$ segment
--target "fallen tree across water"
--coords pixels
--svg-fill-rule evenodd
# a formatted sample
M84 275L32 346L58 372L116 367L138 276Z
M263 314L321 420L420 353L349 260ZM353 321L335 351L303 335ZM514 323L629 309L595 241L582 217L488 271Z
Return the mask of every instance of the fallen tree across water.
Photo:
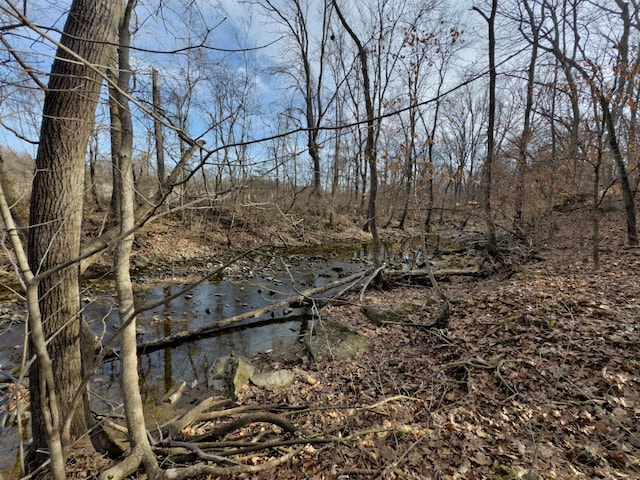
M382 275L383 281L419 283L425 285L432 285L431 275L435 278L441 278L458 275L465 276L482 276L483 274L479 267L475 266L465 269L457 269L453 268L436 270L431 273L426 268L407 271L392 270L383 268L373 269L373 267L347 277L339 279L321 286L308 289L292 295L287 298L267 306L224 319L211 322L205 325L168 336L138 343L137 350L139 354L152 352L166 347L173 346L213 333L218 333L228 329L237 327L239 323L254 318L258 318L266 314L285 308L298 308L309 303L313 296L335 289L342 286L347 285L336 294L321 301L325 303L340 298L363 282L365 290L374 276ZM105 358L112 358L118 356L119 350L115 349L105 355Z
M206 334L212 331L216 331L236 326L243 321L253 318L257 318L280 309L292 307L297 308L309 302L313 296L347 285L349 286L330 298L336 299L345 294L371 273L372 267L361 272L329 283L321 286L308 289L265 307L246 312L229 318L214 321L205 325L168 336L138 343L137 348L139 354L150 352L173 345L179 344ZM110 358L118 355L118 350L113 350L104 357Z

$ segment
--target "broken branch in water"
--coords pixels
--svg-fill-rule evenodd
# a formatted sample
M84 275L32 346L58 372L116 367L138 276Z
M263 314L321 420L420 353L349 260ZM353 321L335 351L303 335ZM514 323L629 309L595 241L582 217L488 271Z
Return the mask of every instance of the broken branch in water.
M288 307L292 305L302 305L313 296L350 283L354 285L360 280L370 273L372 269L368 269L364 271L329 283L322 286L311 288L268 306L247 312L221 320L217 320L197 328L180 332L172 335L139 343L137 346L138 353L148 353L171 345L175 345L195 338L211 331L216 331L233 326L243 321L253 318L258 318L265 314L273 312L279 309ZM118 355L118 351L114 350L105 356L110 358ZM344 289L340 294L344 294Z

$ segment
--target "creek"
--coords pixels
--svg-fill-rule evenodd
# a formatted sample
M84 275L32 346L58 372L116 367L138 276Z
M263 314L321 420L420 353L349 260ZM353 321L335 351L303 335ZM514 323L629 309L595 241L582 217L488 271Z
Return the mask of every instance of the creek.
M190 291L170 301L162 302L184 287L179 283L160 286L136 293L136 307L159 303L157 307L143 311L138 317L138 343L165 337L273 304L292 295L365 270L371 260L368 244L342 243L315 247L291 249L252 268L246 267L219 280L202 283ZM318 312L313 305L302 308L286 307L268 314L246 320L223 332L204 334L193 340L139 355L140 388L144 403L155 414L162 415L162 399L166 392L183 382L206 385L207 371L217 358L231 355L253 357L261 352L284 351L298 341L317 316ZM427 255L422 251L420 238L405 238L384 244L385 262L403 270L419 266L426 259L440 261L435 255L440 251L458 249L462 242L455 238L438 236L428 239L430 247ZM119 324L116 300L112 293L101 293L90 288L91 294L83 298L83 314L101 340L106 343L113 335ZM90 388L93 393L93 408L99 412L108 412L121 401L118 381L120 365L117 359L109 359L101 365L92 379ZM0 446L0 480L14 478L18 439L15 424L2 427ZM0 350L1 370L8 371L22 340L24 325L15 321L1 333L3 340ZM9 397L3 389L1 407L7 403ZM327 290L318 299L337 293Z
M273 259L263 266L199 285L187 293L138 315L138 343L169 336L179 332L191 330L234 316L268 306L312 287L317 287L364 270L369 256L365 245L335 245L331 250L314 248L306 250L298 249ZM301 308L285 307L270 313L239 322L234 328L202 335L197 339L139 355L140 389L146 405L157 404L168 390L184 381L190 384L195 380L200 384L206 383L206 372L217 358L232 355L250 358L261 352L283 351L298 340L317 313L313 306ZM85 306L84 315L98 335L108 339L113 335L119 323L117 310L111 295L92 298ZM116 359L102 363L91 386L102 397L111 402L119 396L118 378L120 365ZM181 289L183 285L167 285L136 294L136 307L156 303L172 296ZM335 292L328 291L317 299Z

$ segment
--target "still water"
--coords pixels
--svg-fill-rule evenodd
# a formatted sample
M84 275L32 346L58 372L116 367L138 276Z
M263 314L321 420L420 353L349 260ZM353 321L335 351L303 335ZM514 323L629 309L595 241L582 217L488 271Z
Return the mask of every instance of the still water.
M331 256L319 256L301 252L279 258L272 267L244 274L244 278L232 277L213 282L203 283L184 295L146 311L138 316L138 343L167 336L207 325L214 325L217 321L271 305L296 293L360 272L366 268L367 254L366 249L352 244L349 249L333 249ZM297 341L316 313L314 307L293 309L288 307L238 323L236 328L152 352L141 354L139 358L140 387L144 403L149 404L157 402L168 390L184 381L191 383L195 380L200 384L206 383L206 372L217 358L230 355L243 355L249 358L261 352L282 351ZM111 295L93 297L85 307L84 314L96 333L105 341L113 335L119 323L117 308ZM119 398L119 361L110 359L100 367L92 383L92 389L110 402ZM136 308L160 302L180 291L180 284L154 288L136 295ZM324 292L320 298L336 292Z
M269 261L267 265L241 274L202 284L190 291L170 301L163 301L182 289L180 284L161 286L136 294L136 308L158 303L157 307L146 310L138 316L138 343L164 337L206 325L214 325L218 321L273 304L310 288L322 286L330 282L365 270L372 258L366 244L336 244L319 247L295 249ZM171 388L184 382L206 384L206 373L217 358L233 354L251 357L261 352L282 351L295 343L316 318L317 312L313 307L282 309L241 322L233 328L183 343L139 355L140 390L146 405L155 405ZM110 293L97 293L86 299L83 305L83 314L104 344L112 338L119 325L116 298ZM120 403L119 380L119 361L112 359L101 364L91 382L93 408L99 412L107 412ZM416 239L405 239L397 244L385 245L385 262L404 268L411 267L425 258ZM5 427L0 438L0 480L14 478L17 454L17 428ZM337 293L330 291L322 294L318 299Z

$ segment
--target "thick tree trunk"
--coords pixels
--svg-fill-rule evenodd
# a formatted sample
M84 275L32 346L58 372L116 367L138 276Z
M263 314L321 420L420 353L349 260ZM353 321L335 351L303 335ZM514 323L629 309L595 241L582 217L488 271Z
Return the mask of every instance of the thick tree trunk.
M117 41L118 22L121 14L121 2L109 0L73 0L52 70L45 100L31 201L28 258L32 271L37 275L77 258L80 252L80 240L84 187L85 162L88 140L94 125L95 109L99 96L104 68L109 56L110 46ZM49 338L49 351L53 364L60 417L73 416L70 433L74 437L86 433L88 425L83 401L71 412L68 407L83 377L80 334L81 328L78 263L46 275L39 283L39 300L45 337ZM47 435L40 397L46 394L41 388L39 363L35 361L30 370L30 388L32 411L33 453L47 450ZM41 453L34 461L43 460ZM37 353L31 343L31 353Z

